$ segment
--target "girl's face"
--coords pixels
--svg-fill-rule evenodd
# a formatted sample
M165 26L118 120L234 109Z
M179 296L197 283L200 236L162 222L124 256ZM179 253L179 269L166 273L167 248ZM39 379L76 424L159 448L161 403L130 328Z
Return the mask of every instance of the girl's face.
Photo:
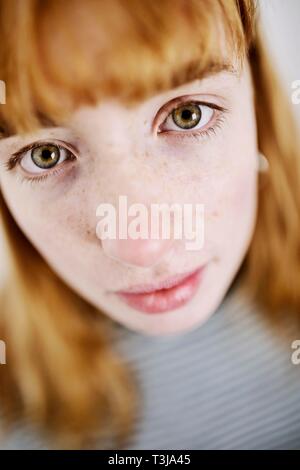
M77 292L113 319L131 329L150 335L163 335L183 332L202 324L217 308L229 287L247 250L254 227L256 207L257 159L256 125L254 112L251 75L247 61L240 73L225 69L154 96L132 108L122 105L116 100L103 101L97 107L79 107L63 127L44 128L25 137L13 136L0 141L0 183L4 198L14 218L24 233L53 269ZM150 211L151 203L204 205L204 245L196 251L188 249L185 238L153 239L150 234L146 239L136 239L131 234L125 239L99 238L97 207L101 204L110 202L118 211L119 195L127 196L128 206L138 202ZM119 212L120 221L124 221L128 213Z

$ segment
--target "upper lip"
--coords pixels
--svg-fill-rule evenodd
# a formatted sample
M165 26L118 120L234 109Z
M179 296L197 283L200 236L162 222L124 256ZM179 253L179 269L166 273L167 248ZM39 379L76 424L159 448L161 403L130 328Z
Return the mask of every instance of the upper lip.
M157 283L145 284L136 285L129 288L125 290L120 290L115 293L122 294L142 294L149 293L161 290L171 288L181 283L187 278L201 269L201 267L196 268L196 269L169 277L166 279Z

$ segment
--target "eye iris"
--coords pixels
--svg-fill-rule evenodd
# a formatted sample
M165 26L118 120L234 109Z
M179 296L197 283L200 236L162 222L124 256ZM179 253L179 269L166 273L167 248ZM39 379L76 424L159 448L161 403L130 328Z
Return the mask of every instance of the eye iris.
M176 125L180 127L185 129L189 129L196 126L199 122L202 114L200 109L197 105L192 104L188 105L181 106L172 111L172 116L174 121Z
M41 168L46 169L50 168L56 165L59 160L60 155L60 151L58 147L53 145L45 145L36 148L32 150L31 155L32 160L34 164Z

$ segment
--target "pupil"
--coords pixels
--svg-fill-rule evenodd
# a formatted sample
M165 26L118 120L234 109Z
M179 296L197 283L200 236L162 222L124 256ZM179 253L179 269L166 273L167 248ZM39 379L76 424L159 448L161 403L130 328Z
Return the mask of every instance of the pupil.
M182 113L182 117L185 121L186 120L190 119L191 115L191 111L187 109L185 110L183 110Z
M46 160L52 159L52 151L51 153L48 149L44 149L42 152L42 158Z

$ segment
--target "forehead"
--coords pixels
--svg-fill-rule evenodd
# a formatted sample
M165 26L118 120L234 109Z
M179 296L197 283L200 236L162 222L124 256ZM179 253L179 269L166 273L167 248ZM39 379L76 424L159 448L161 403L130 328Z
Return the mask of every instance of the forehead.
M39 55L44 58L41 67L47 79L58 86L66 87L87 99L95 94L99 97L117 97L128 103L144 99L151 94L171 88L221 68L225 62L230 63L233 57L241 57L243 50L239 25L234 22L230 11L222 8L218 0L210 1L184 2L176 0L160 2L158 9L157 2L132 1L127 4L114 0L104 7L102 2L92 2L92 8L86 8L82 2L75 2L76 8L60 4L62 11L40 18L39 25ZM235 3L230 0L226 0L227 8ZM69 23L64 24L66 15Z
M232 61L244 57L244 41L236 10L236 2L229 0L186 2L178 0L155 2L132 0L126 3L116 0L105 2L86 1L58 2L48 0L40 3L38 8L30 14L32 31L28 31L27 48L16 42L10 58L12 64L22 54L21 80L8 79L7 106L0 108L0 117L3 123L3 131L7 133L29 131L38 126L62 122L80 105L94 104L108 97L117 98L129 105L142 101L158 92L171 89L189 81L225 70L232 70Z

